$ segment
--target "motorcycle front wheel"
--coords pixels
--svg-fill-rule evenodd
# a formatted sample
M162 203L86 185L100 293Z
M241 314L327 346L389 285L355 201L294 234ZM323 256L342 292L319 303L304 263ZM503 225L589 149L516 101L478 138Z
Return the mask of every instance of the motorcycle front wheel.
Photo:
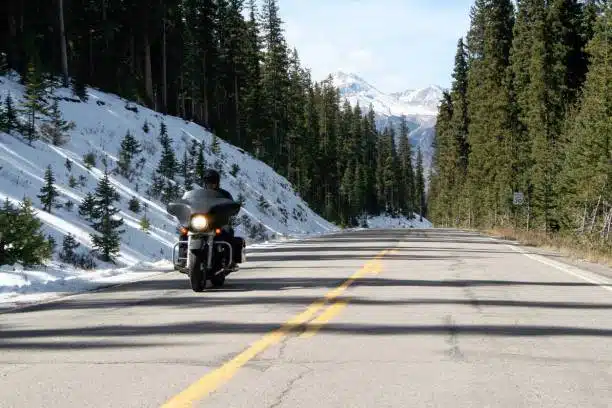
M200 292L204 291L205 287L204 274L202 270L202 259L198 256L193 255L189 257L188 269L192 290L195 292Z

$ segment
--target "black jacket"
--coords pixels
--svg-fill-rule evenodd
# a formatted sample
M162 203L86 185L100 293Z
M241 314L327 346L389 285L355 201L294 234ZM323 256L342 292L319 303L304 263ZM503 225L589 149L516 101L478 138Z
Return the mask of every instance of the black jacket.
M234 200L231 194L226 190L222 188L219 188L218 191L220 192L227 198L234 201Z

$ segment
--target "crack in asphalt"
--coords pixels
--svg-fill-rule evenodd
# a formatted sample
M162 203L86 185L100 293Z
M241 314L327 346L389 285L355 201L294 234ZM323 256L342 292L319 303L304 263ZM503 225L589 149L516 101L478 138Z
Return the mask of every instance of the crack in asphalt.
M300 365L306 370L301 373L288 382L287 385L279 395L277 398L268 408L274 408L278 407L283 404L285 400L296 384L300 381L307 375L314 371L314 369L305 365Z
M451 315L447 315L445 319L445 323L448 327L449 333L449 337L446 342L450 345L450 349L446 353L454 360L463 360L465 357L460 348L458 342L458 332L456 324L454 320Z

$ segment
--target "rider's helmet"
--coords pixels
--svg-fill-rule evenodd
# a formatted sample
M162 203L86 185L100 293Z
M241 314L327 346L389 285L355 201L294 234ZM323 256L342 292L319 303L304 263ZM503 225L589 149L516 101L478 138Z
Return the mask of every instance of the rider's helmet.
M203 180L205 187L209 188L218 189L220 184L220 175L216 170L212 169L208 169L204 172L203 179Z

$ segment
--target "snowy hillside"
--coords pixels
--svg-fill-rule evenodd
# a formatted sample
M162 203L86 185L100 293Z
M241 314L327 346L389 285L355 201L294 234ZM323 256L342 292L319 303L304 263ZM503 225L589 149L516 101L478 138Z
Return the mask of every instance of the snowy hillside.
M240 214L242 222L236 229L251 242L296 235L324 233L337 228L313 212L297 195L287 180L277 174L268 166L220 139L221 153L218 158L210 152L212 135L197 125L175 117L165 116L110 95L89 88L89 101L85 103L76 101L69 90L59 89L55 96L65 98L59 102L64 119L75 122L76 128L70 132L70 139L66 145L59 147L37 140L30 146L21 136L0 134L0 199L8 198L16 202L26 196L30 197L37 209L42 208L37 197L43 184L43 177L47 164L51 166L56 178L56 186L61 194L59 200L63 205L49 214L39 210L38 214L45 224L46 232L55 237L60 247L64 234L71 232L84 247L91 247L89 233L93 231L78 213L78 206L86 193L94 191L104 169L103 160L107 162L110 171L116 168L121 142L129 130L143 146L144 165L133 182L113 173L110 180L121 196L119 206L125 223L121 253L117 261L124 265L132 265L139 262L169 259L175 238L175 220L167 215L164 204L148 198L145 192L151 185L151 178L160 160L160 146L158 139L162 121L166 124L177 158L181 159L193 139L204 143L206 163L211 166L218 160L223 170L222 185L238 199L240 193L247 200ZM0 97L3 101L9 92L17 104L21 102L24 89L14 78L1 77ZM151 224L150 232L141 231L139 222L143 214L130 211L127 204L133 196L148 206L147 216ZM96 165L89 169L84 162L84 155L94 153ZM148 134L142 129L146 121L149 127ZM268 202L261 205L261 196ZM69 170L67 160L71 163Z

